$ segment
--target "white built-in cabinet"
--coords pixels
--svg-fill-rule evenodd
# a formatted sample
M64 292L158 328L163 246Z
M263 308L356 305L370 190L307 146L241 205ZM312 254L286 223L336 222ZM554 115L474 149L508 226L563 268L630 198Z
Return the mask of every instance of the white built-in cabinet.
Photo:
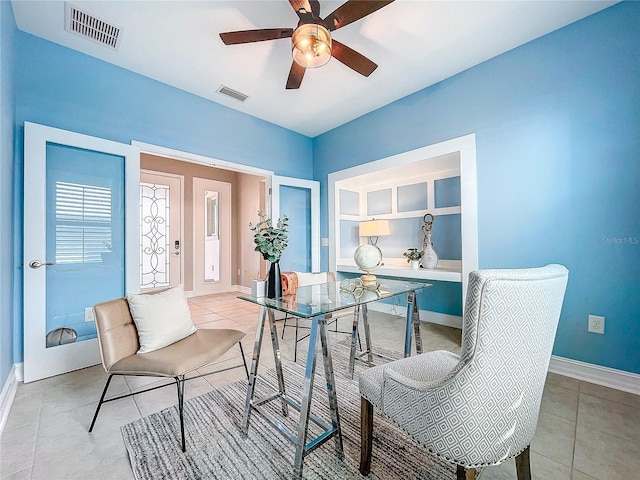
M360 273L353 259L353 254L358 245L366 243L367 237L358 237L358 222L374 219L389 219L391 235L378 238L378 246L382 249L384 265L374 273L379 276L396 277L462 283L463 301L469 272L478 269L476 169L475 134L462 137L399 154L362 165L329 174L328 180L329 216L329 258L331 270L346 273ZM431 237L440 260L436 269L412 269L402 253L410 247L421 248L423 217L427 212L435 216Z

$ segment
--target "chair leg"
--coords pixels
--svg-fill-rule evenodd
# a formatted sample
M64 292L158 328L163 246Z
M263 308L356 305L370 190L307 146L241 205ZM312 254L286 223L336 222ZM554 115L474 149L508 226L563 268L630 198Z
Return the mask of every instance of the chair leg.
M475 468L466 468L460 465L457 465L457 480L475 480L476 478L476 472Z
M181 436L181 443L182 451L185 452L186 450L185 440L184 425L184 375L182 379L177 376L173 378L175 378L177 387L178 399L178 405L180 422Z
M247 378L248 382L249 380L249 373L246 361L243 350L242 344L240 341L238 342L242 358L245 371Z
M281 339L284 339L285 330L287 326L287 324L288 314L285 314L284 322L283 323Z
M113 375L110 374L107 380L97 407L93 418L89 429L89 433L91 433L96 421L99 412L101 407L104 402L104 399L109 386L112 379Z
M363 397L361 397L361 456L359 470L362 475L368 475L371 468L372 445L373 431L373 405Z
M530 463L530 448L529 446L518 455L515 460L516 464L517 480L531 480Z
M298 337L299 321L298 317L296 317L295 322L295 333L294 352L294 363L297 362L297 353Z

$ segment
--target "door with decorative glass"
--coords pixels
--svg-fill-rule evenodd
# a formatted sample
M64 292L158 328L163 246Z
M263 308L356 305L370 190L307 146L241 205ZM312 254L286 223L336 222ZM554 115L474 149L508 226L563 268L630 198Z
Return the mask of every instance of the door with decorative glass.
M139 183L139 151L132 146L63 130L26 122L24 148L24 284L23 301L24 323L24 381L28 382L97 364L100 359L92 307L95 303L119 297L138 290L138 209L135 193Z
M182 225L183 199L182 190L183 177L166 173L154 172L143 170L140 174L140 289L145 291L160 288L173 287L182 282L183 274L183 260Z

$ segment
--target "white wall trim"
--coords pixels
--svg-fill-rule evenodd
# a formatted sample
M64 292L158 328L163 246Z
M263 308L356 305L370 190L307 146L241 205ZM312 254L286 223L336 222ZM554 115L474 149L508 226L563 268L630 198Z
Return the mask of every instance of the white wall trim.
M234 291L249 295L251 294L251 289L250 287L246 287L242 285L232 285L232 288Z
M18 364L14 364L10 371L7 379L0 394L0 436L1 436L8 419L9 413L13 403L16 394L19 381L22 381L17 377L22 376L22 363Z
M329 271L337 271L337 265L338 261L336 243L340 241L336 237L339 227L340 215L338 215L336 205L339 201L337 195L336 182L355 176L362 175L400 165L406 165L419 161L426 161L454 153L459 153L460 180L461 184L462 260L462 304L465 305L466 299L468 277L470 272L479 269L478 252L477 183L476 152L476 143L475 134L468 134L463 136L369 162L328 174L327 188L328 194L329 265Z
M455 328L462 329L462 318L463 317L424 310L420 310L420 318L422 322L432 323ZM372 302L367 305L369 310L406 317L406 308L407 307L380 302Z
M549 372L555 373L591 383L635 394L640 396L640 374L633 373L579 361L558 356L552 355L549 366Z
M140 149L141 153L146 153L164 157L181 161L187 161L193 163L201 164L216 168L234 171L267 177L273 175L273 171L228 161L193 153L134 140L132 140L131 145Z

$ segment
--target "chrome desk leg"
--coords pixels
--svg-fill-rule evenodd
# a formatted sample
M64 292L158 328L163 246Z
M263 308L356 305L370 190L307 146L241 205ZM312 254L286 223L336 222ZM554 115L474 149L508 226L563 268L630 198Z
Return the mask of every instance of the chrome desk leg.
M319 328L323 328L326 335L326 320L322 317L313 317L309 337L309 341L304 384L303 385L301 405L294 465L294 479L302 479L302 471L305 452L307 433L313 388L313 384L315 372L316 348Z
M252 358L252 364L250 372L248 388L242 425L242 435L246 436L248 432L249 421L251 412L251 403L253 399L256 379L257 375L259 360L265 322L267 314L267 307L261 307L256 333L255 341Z
M362 310L362 314L363 324L365 332L365 339L367 352L367 360L370 365L373 364L373 358L371 337L369 325L368 320L368 309L366 303L361 305Z
M344 459L344 455L339 416L335 380L330 347L326 333L326 321L320 326L320 335L326 383L333 429L336 431L335 436L336 451L340 459Z
M357 305L354 310L353 322L352 327L351 344L349 364L348 368L348 372L352 379L354 374L355 357L356 347L356 339L358 335L358 324L361 311L360 306L361 305Z
M282 404L282 412L284 416L288 416L288 405L284 398L285 392L285 386L282 369L281 354L279 347L278 336L273 309L268 309L268 315L270 327L272 346L275 362L275 366L278 383L278 387Z
M413 291L408 293L407 311L405 335L405 340L404 357L407 357L411 355L411 341L412 329L414 333L416 341L416 350L418 354L422 353L422 345L420 331L420 325L419 310L417 302L417 296L415 291Z
M413 311L412 320L416 345L416 350L417 354L421 354L423 350L422 345L420 327L419 307L417 299L418 295L414 290L413 301Z

